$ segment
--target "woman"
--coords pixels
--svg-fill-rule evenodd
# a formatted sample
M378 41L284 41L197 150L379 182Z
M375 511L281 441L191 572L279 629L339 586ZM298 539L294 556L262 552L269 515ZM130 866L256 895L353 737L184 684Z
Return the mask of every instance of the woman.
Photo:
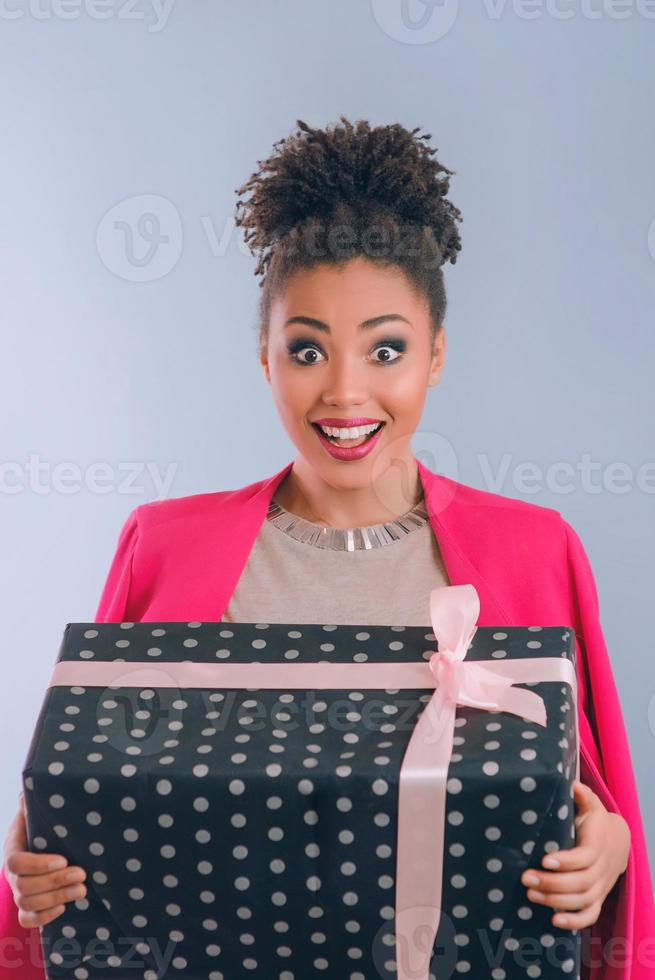
M621 709L599 621L598 596L590 567L579 537L558 511L469 487L434 473L413 456L410 442L421 417L428 388L438 384L444 364L446 300L441 265L458 257L460 212L446 199L451 172L436 160L424 137L397 125L373 128L341 118L341 124L315 131L300 120L298 132L276 144L275 152L239 191L237 218L265 276L260 304L259 357L279 414L298 451L294 460L275 475L242 488L148 503L134 509L124 524L96 615L97 622L174 620L428 625L428 595L435 586L473 582L481 599L480 625L573 625L578 642L578 698L582 781L575 786L577 846L551 855L521 879L528 900L550 906L554 926L583 932L583 977L643 980L652 974L655 911L641 817ZM18 810L5 844L3 936L16 939L0 967L2 977L20 960L24 978L44 977L34 955L36 927L60 916L66 902L86 893L83 883L72 896L61 890L68 870L47 870L50 855L27 853L23 812Z

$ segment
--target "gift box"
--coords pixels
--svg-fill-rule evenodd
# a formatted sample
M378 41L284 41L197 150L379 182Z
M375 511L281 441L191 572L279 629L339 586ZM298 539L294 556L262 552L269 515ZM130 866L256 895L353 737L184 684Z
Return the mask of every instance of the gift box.
M580 977L580 933L552 926L553 909L531 903L519 878L526 867L538 867L545 853L575 845L573 782L579 775L574 632L569 626L476 627L479 606L473 585L438 588L430 593L431 624L424 627L195 622L67 624L22 772L29 850L61 854L86 869L88 894L40 930L47 978L183 978L187 980L308 980L312 978L438 980L459 974L496 979Z

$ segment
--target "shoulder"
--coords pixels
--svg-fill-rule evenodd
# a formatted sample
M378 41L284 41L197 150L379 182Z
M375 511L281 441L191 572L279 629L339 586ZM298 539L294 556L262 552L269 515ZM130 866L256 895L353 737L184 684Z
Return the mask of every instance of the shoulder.
M472 555L484 556L494 574L503 574L503 567L527 569L535 577L555 577L561 589L565 589L569 566L580 567L588 564L583 545L576 531L557 508L482 489L424 470L426 492L430 493L436 526L456 546Z
M206 492L150 501L139 505L133 509L128 518L138 529L141 534L160 529L171 529L181 523L190 528L204 525L235 513L261 490L268 481L265 479L237 488Z
M563 543L569 526L558 509L548 506L475 487L428 471L429 490L433 495L436 510L442 515L445 522L473 531L487 529L494 533L507 532L536 534L541 537L555 536Z

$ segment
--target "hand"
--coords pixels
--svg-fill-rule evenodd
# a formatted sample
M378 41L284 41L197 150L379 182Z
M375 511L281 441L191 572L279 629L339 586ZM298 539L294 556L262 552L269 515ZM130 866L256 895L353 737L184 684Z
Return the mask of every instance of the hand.
M589 787L576 779L574 783L574 801L578 809L574 822L576 829L576 846L547 854L541 859L545 868L560 867L553 873L527 869L521 876L522 883L529 887L527 897L533 902L550 906L557 911L551 920L554 926L571 929L585 928L596 922L600 914L603 902L621 873L626 870L630 849L630 828L621 815L608 811L600 799ZM530 874L538 880L530 880Z
M18 919L22 927L38 927L52 921L65 911L65 902L82 898L86 893L86 886L82 884L87 873L80 867L67 867L67 859L62 855L28 852L23 793L19 797L19 810L11 824L4 844L4 863L5 875L12 889L14 901L19 910Z

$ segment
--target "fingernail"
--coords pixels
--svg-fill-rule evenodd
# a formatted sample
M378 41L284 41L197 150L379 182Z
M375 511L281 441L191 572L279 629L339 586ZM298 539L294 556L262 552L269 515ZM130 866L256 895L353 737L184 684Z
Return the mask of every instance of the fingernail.
M539 880L538 876L533 873L529 872L524 875L523 880L525 884L530 885L539 885Z
M549 855L544 857L543 862L542 862L545 867L555 869L560 867L560 863L558 859L553 856Z
M563 925L567 924L568 920L567 916L563 915L557 915L555 918L556 923L559 925Z
M67 860L64 858L56 858L49 862L48 867L50 871L58 870L67 867Z

